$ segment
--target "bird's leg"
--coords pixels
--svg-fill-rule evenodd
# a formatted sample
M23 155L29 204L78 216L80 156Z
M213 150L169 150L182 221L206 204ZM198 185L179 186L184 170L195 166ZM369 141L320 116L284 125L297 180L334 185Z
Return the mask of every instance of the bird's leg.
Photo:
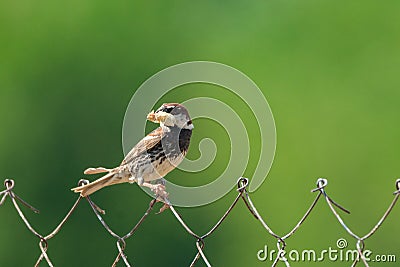
M158 198L159 196L162 200L163 199L169 196L165 189L165 181L166 180L162 179L164 181L157 181L156 185L148 182L145 182L143 178L141 177L135 178L137 177L132 177L128 179L130 183L136 183L140 186L146 187L150 189L151 189L152 192L156 194L157 198L157 200L159 200Z
M164 202L169 202L167 198L169 194L166 191L166 181L163 177L152 182L153 185L160 188L160 190L162 190L161 194L159 194L157 195L165 199L161 199L161 201L159 198L156 200Z
M84 174L96 174L101 173L108 172L112 171L112 169L108 169L103 167L98 167L96 168L89 168L84 171Z
M155 184L160 184L164 186L166 185L166 180L164 178L160 178L160 179L155 180Z
M156 194L157 198L157 200L161 200L162 201L168 197L168 193L166 191L165 185L161 184L152 184L147 182L144 182L140 185L142 186L150 188L152 192Z
M159 214L170 208L170 203L168 198L168 194L165 190L165 192L167 195L167 196L161 199L159 198L161 197L157 197L157 201L160 201L164 203L157 214ZM162 185L165 189L166 181L164 178L162 178L155 181L155 184Z
M146 182L142 179L138 178L137 181L138 185L142 186L147 187L156 195L156 199L157 201L161 201L165 203L168 202L167 198L169 194L166 192L165 181L163 178L156 180L155 183L152 183Z
M164 203L163 207L161 207L158 213L160 213L164 211L170 207L169 204L168 195L169 195L166 191L166 186L165 188L166 180L162 178L157 180L153 185L153 183L145 182L143 178L141 177L138 178L132 177L128 179L130 183L136 183L140 186L143 186L148 188L156 195L156 199L158 202L162 202Z

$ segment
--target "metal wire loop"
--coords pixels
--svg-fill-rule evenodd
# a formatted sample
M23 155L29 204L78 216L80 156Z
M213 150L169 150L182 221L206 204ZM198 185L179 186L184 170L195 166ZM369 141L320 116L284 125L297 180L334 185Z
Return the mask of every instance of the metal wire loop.
M396 189L396 191L392 194L396 195L400 194L400 178L398 179L397 179L395 183Z
M11 190L13 189L15 184L14 180L10 179L6 179L4 182L4 186L8 189L6 190Z
M248 181L248 179L244 177L240 177L237 182L237 191L241 192L245 190L248 184L249 179Z
M318 178L316 184L317 186L318 187L310 191L313 192L319 191L325 188L328 184L328 180L324 178Z
M90 183L89 180L85 179L80 179L78 182L78 186L81 186L86 185Z

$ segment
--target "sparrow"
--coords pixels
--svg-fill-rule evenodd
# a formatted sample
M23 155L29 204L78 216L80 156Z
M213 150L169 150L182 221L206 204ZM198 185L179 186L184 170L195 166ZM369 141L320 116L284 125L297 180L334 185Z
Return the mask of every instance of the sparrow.
M94 168L89 168L84 171L85 174L94 174L108 172L104 176L88 184L70 189L84 197L90 195L106 186L123 183L137 183L138 185L150 188L156 195L162 199L166 199L168 194L165 190L164 177L181 163L187 153L189 146L192 133L194 126L187 110L184 106L178 103L168 103L163 105L155 111L150 112L147 116L147 120L161 125L146 136L133 147L118 167L111 169L102 167Z

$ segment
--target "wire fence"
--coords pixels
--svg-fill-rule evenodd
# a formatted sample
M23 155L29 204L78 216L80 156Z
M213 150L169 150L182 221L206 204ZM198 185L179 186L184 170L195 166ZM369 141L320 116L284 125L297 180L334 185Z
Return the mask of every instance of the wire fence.
M278 253L271 266L276 266L279 261L283 261L287 267L291 265L285 256L286 240L295 234L311 213L321 198L325 200L329 208L340 224L352 238L356 239L356 247L358 254L351 266L355 266L359 263L369 266L367 260L364 255L365 247L365 241L369 238L379 229L394 207L400 195L400 179L396 180L395 185L396 189L393 200L377 224L365 236L358 236L347 226L335 208L335 207L347 213L350 212L330 198L325 189L328 184L327 180L321 178L317 180L317 187L311 191L317 193L317 195L304 215L299 221L294 228L285 235L281 236L275 233L268 225L257 210L247 191L248 179L241 177L237 183L237 190L238 194L224 214L218 221L206 234L200 235L193 232L173 206L169 205L170 210L189 235L193 237L196 247L198 251L190 265L194 266L199 259L202 259L207 266L212 266L205 254L205 240L215 232L235 207L239 200L242 200L251 214L260 222L267 232L277 240ZM11 200L20 217L27 227L39 240L39 246L41 253L34 266L37 267L44 259L50 267L54 266L47 253L48 247L48 241L52 238L59 232L75 210L83 197L79 196L64 218L54 230L49 234L45 236L37 232L31 225L24 215L18 203L22 204L36 213L40 212L21 198L14 191L15 184L14 180L6 179L4 185L6 189L0 192L0 205L3 205L8 195ZM148 208L141 218L131 230L126 234L122 236L117 235L108 225L105 221L102 216L106 213L93 202L89 196L85 197L102 225L108 232L112 236L117 240L116 243L118 253L112 265L115 266L122 259L126 266L131 266L125 253L126 240L132 236L143 223L150 213L156 202L155 198L150 202ZM88 184L88 180L79 180L78 186ZM163 200L168 204L168 200Z

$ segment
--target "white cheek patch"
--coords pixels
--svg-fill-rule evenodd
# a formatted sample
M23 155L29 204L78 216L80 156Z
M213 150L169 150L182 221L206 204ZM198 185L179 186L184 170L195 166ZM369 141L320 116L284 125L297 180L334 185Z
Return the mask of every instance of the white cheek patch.
M176 124L175 117L173 115L166 113L165 117L164 115L164 120L163 124L167 126L174 126Z
M192 124L188 124L190 125L187 125L184 127L183 128L191 130L194 129L194 125Z

